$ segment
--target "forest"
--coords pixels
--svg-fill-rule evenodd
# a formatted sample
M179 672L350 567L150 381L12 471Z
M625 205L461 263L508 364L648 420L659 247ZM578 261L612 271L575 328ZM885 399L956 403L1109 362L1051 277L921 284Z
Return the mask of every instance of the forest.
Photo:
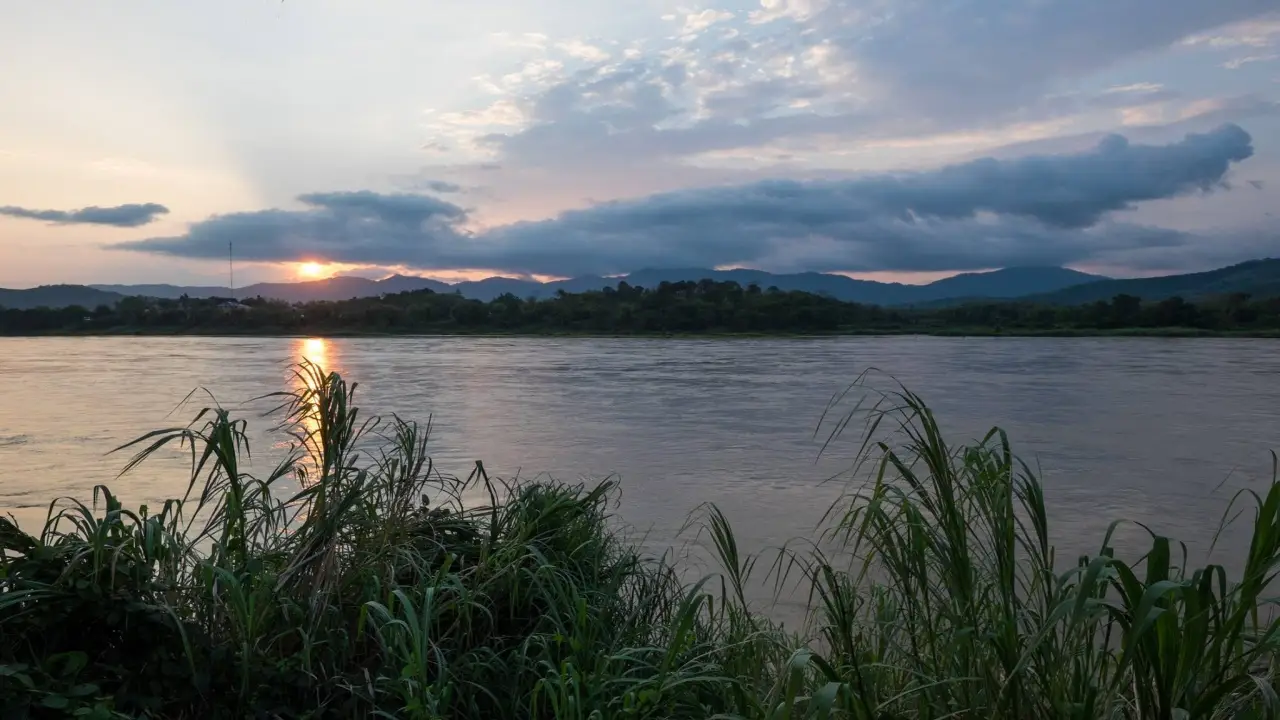
M487 302L426 290L330 302L291 303L263 298L125 298L113 306L18 309L0 309L0 335L63 334L555 334L636 335L699 334L965 334L1218 333L1272 335L1280 330L1280 297L1255 298L1243 293L1193 301L1175 297L1149 303L1134 295L1118 294L1110 300L1074 306L1057 306L1015 301L976 301L954 306L890 307L845 302L824 295L706 280L665 283L649 289L621 282L617 288L574 294L561 292L547 299L524 299L508 294Z

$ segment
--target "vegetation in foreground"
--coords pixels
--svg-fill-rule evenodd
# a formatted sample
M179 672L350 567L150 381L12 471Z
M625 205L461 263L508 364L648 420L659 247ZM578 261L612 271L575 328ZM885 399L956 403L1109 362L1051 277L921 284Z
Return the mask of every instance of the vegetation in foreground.
M1192 569L1168 538L1155 537L1141 558L1121 560L1103 537L1097 554L1064 571L1056 569L1040 484L997 429L976 445L950 447L923 401L904 389L870 410L855 409L836 423L833 439L858 416L870 418L862 454L867 480L831 509L824 548L783 553L771 571L775 582L803 582L812 587L812 611L805 633L792 635L751 611L745 598L758 558L740 553L727 520L711 505L694 514L724 568L719 575L690 586L664 560L643 557L609 517L614 486L491 482L479 465L468 482L441 475L427 456L427 428L399 419L365 419L353 404L355 387L308 364L297 370L307 389L282 397L296 451L265 478L246 473L245 423L214 406L186 427L159 431L136 441L133 465L167 445L180 444L192 453L191 483L186 499L136 511L125 509L105 487L94 494L98 509L70 500L56 507L38 537L0 520L0 715L6 717L307 718L1009 718L1280 718L1276 656L1278 623L1267 619L1272 601L1263 594L1280 564L1280 485L1238 499L1254 503L1253 537L1237 580L1218 565ZM461 502L467 482L490 491L485 508Z
M690 334L1021 334L1044 335L1114 334L1203 334L1280 335L1280 297L1256 298L1239 293L1193 303L1176 296L1153 303L1122 293L1109 300L1076 306L1059 306L1020 301L976 301L958 306L907 308L858 304L811 293L705 280L661 284L651 290L621 282L618 287L545 299L524 299L508 294L487 302L426 290L333 302L325 301L295 304L259 298L242 300L125 298L113 306L0 310L0 334L202 333L209 334L574 334L621 335Z

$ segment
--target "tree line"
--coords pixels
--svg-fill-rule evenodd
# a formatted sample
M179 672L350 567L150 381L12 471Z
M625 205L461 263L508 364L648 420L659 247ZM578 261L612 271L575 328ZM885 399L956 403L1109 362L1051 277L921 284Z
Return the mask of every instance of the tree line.
M0 335L136 332L173 333L506 333L686 334L709 333L796 334L829 333L981 333L1135 331L1179 328L1206 331L1265 332L1280 330L1280 298L1255 298L1239 293L1194 303L1177 297L1152 302L1122 293L1110 301L1063 307L1011 301L971 302L956 306L922 307L886 307L848 302L818 294L706 280L694 282L666 282L649 289L621 282L618 287L573 294L561 292L547 299L524 299L507 294L487 302L426 290L339 301L292 303L258 297L238 301L226 298L124 298L113 306L18 309L0 309Z

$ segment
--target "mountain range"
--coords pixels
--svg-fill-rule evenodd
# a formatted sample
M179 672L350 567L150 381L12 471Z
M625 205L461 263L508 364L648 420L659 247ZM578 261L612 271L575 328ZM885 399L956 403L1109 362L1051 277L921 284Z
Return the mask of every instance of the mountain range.
M123 297L119 294L81 285L49 285L28 289L8 289L0 288L0 308L23 309L42 307L62 307L77 305L87 308L93 308L104 304L111 305Z
M877 282L821 273L775 274L757 270L665 269L645 269L620 277L586 276L544 283L521 279L497 277L451 284L423 277L396 275L380 280L349 276L294 283L261 283L231 290L218 286L134 285L54 285L22 290L0 289L0 307L23 308L112 304L123 297L137 295L163 298L194 297L266 297L292 302L345 299L427 289L437 292L458 292L467 297L487 301L509 292L521 298L546 298L560 291L576 294L622 283L652 288L662 282L709 279L825 294L845 301L892 306L957 304L970 301L1021 299L1049 304L1072 305L1104 300L1125 292L1151 301L1178 295L1188 299L1239 292L1260 296L1280 295L1280 259L1253 260L1213 271L1139 279L1112 279L1059 267L1016 267L986 272L965 273L922 285Z
M1104 278L1060 267L1018 267L980 273L966 273L924 285L877 282L815 272L782 275L751 269L717 270L703 268L647 269L616 277L583 276L545 283L517 278L496 277L450 284L422 277L396 275L379 280L348 276L305 282L255 284L231 291L224 287L188 287L169 285L92 285L93 289L122 296L137 295L166 298L191 297L264 297L296 302L346 299L426 289L438 292L457 292L468 298L487 301L508 293L521 298L548 298L560 291L578 293L618 286L622 280L634 286L655 287L663 282L708 280L737 282L744 287L753 283L759 286L826 294L845 301L886 305L906 305L960 296L1008 298L1041 292L1048 292Z
M1189 299L1245 293L1257 298L1280 296L1280 259L1259 259L1204 272L1145 278L1123 279L1106 279L1049 292L1030 294L1023 299L1032 302L1059 305L1078 305L1100 301L1107 301L1119 294L1126 294L1152 301L1178 296Z

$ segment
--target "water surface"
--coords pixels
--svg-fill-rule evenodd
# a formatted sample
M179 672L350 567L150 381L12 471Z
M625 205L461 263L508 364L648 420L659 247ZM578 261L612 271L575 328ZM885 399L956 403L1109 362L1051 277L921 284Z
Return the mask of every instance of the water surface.
M622 517L647 531L655 548L669 543L695 505L713 500L730 516L744 546L756 550L808 535L841 486L822 481L848 468L860 439L851 433L819 459L815 426L829 399L869 366L889 372L925 397L957 440L975 438L995 423L1008 429L1017 451L1042 468L1055 539L1070 554L1092 550L1112 519L1128 518L1184 540L1202 556L1232 492L1243 487L1263 488L1270 475L1270 449L1280 446L1280 342L1272 340L892 337L754 340L385 338L372 339L204 338L0 338L0 512L12 512L24 527L35 528L50 501L63 494L89 499L93 486L105 482L132 504L180 495L184 478L171 461L114 478L127 458L103 453L149 430L186 422L207 396L174 413L178 401L200 386L228 406L289 386L287 362L308 356L360 383L359 397L366 410L434 421L434 458L443 468L465 476L476 459L500 476L549 474L567 480L619 475L623 486ZM266 438L257 438L254 468L264 473L275 453ZM1242 533L1225 538L1225 553L1240 554ZM242 408L247 415L266 407L260 403Z

